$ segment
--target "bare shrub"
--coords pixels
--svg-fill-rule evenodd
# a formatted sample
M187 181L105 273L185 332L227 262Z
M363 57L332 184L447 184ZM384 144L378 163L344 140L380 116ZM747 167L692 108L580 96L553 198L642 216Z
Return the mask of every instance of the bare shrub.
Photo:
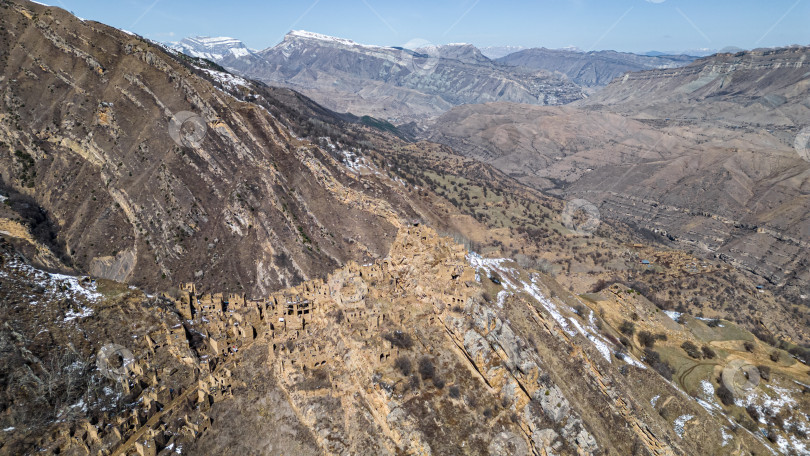
M419 359L419 372L421 376L422 380L432 379L436 374L435 368L431 360L428 356L424 356Z
M719 398L724 405L728 406L734 404L734 398L733 394L722 382L718 388L717 387L716 393Z
M410 334L404 332L400 330L397 330L392 332L384 334L384 339L389 341L394 347L409 349L413 347L413 341Z
M638 339L640 344L645 347L651 348L655 345L656 339L654 335L649 332L645 330L638 333Z
M619 327L619 331L624 334L628 336L632 336L635 332L635 325L632 321L625 320Z
M404 356L399 356L395 361L394 366L401 372L403 376L409 376L412 370L412 365L411 361L408 357Z
M695 344L690 341L686 341L681 344L681 348L691 357L697 359L702 359L702 353Z

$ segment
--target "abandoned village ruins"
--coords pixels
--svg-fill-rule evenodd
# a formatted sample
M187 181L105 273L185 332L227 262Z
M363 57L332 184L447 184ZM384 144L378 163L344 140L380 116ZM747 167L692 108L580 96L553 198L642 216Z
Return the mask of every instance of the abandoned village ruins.
M454 306L463 306L473 292L474 270L466 264L464 247L441 238L437 241L432 230L413 226L406 229L403 248L411 249L424 242L429 249L433 243L445 250L446 258L440 263L434 265L436 290L427 290L417 277L409 277L407 269L420 258L411 259L406 256L398 256L396 260L386 259L362 266L353 261L329 276L326 281L314 279L272 294L268 298L250 299L243 294L227 293L200 293L192 282L180 285L181 296L174 301L181 316L192 323L195 329L205 332L210 355L226 355L238 351L239 347L260 337L273 343L273 351L285 360L306 370L324 366L332 356L324 351L312 337L315 328L323 328L323 318L338 319L341 325L349 331L376 331L390 321L399 326L405 326L413 316L414 306L396 301L416 298L434 305L437 313ZM377 348L380 363L398 354L396 346L386 341ZM381 309L370 302L391 301L391 295L386 288L394 289L394 301Z
M393 397L397 358L417 353L387 335L407 331L435 362L463 371L448 373L458 383L460 374L478 387L495 392L506 405L503 413L512 413L515 430L500 436L541 454L567 446L587 455L599 448L562 391L541 371L538 355L482 298L481 277L468 261L466 250L451 239L439 237L432 229L421 226L402 227L388 257L368 265L349 263L323 280L311 280L261 299L247 299L241 294L200 293L193 284L182 284L179 296L172 298L177 310L173 325L163 322L157 330L133 341L135 356L120 384L125 393L139 395L144 407L113 419L111 423L86 423L87 433L52 436L46 439L62 448L114 449L111 454L155 455L170 445L192 441L211 426L213 405L234 398L233 389L254 387L235 374L250 353L266 352L265 362L285 389L302 421L317 428L321 417L317 410L333 394L299 388L315 372L328 372L328 378L355 377L354 391L342 391L341 407L374 415L369 433L390 451L407 449L408 454L431 454L421 430L403 414L403 405ZM571 337L536 310L530 310L553 338L562 340ZM318 444L334 453L346 449L340 438L327 434L317 436ZM449 338L457 354L450 359L429 347ZM646 428L638 427L630 432L642 436L649 446L668 452ZM584 373L595 377L606 400L612 401L609 389L591 362ZM180 385L170 389L173 377L180 377ZM578 356L588 358L581 349Z

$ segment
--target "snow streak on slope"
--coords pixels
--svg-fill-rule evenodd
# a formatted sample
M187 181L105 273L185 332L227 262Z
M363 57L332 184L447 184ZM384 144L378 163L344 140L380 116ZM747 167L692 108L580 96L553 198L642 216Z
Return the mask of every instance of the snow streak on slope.
M35 282L44 288L44 293L49 296L55 299L67 299L96 301L103 296L96 292L95 282L88 279L80 281L80 278L66 275L42 271L22 262L18 259L14 259L7 264L8 268L14 270L17 274L30 277ZM0 276L4 277L8 276L7 272L0 271ZM35 301L30 304L36 304Z
M476 253L472 252L468 255L469 264L476 270L476 276L479 281L482 275L500 283L504 290L498 293L497 304L501 308L506 298L511 294L523 292L530 296L545 309L557 323L570 337L579 333L592 343L608 362L611 362L611 350L607 342L594 327L595 318L591 312L590 322L586 327L573 317L569 318L564 317L559 307L542 293L536 278L533 274L530 281L521 280L519 272L505 264L509 262L513 262L513 260L502 258L495 259L485 258ZM641 363L627 356L625 361L639 367L645 367Z

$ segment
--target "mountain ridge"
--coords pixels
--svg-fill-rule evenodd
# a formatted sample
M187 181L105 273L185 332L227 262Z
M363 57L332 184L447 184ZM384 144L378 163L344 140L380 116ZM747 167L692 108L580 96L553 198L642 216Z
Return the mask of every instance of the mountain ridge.
M332 110L376 117L399 125L414 121L420 123L427 117L433 117L458 104L505 100L535 104L558 104L571 102L584 96L577 86L547 72L516 70L492 62L471 45L429 46L414 50L397 47L362 45L350 40L301 31L294 31L287 34L281 43L248 56L223 59L218 62L230 70L247 77L271 84L278 84L298 90Z
M498 63L527 68L561 72L580 85L591 88L604 86L613 80L629 72L658 68L676 67L685 65L696 59L696 57L677 55L648 56L630 53L605 50L601 51L573 51L560 49L556 50L541 48L533 48L518 51L497 59Z

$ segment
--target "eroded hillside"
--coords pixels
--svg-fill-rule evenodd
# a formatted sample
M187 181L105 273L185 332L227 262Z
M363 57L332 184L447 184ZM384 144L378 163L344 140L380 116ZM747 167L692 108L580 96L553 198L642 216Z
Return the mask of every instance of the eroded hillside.
M94 282L37 272L3 245L3 301L9 308L3 322L4 349L11 362L5 390L8 413L3 418L3 453L38 450L77 454L183 453L342 454L346 453L411 454L698 454L764 450L764 441L703 406L628 353L620 354L606 320L539 273L522 270L509 260L486 260L421 225L401 228L388 256L369 265L348 264L322 280L309 281L256 300L237 294L202 294L190 284L170 297L155 298L111 281ZM71 383L65 393L43 394L48 403L35 402L46 381ZM666 395L666 413L654 408L653 394ZM30 395L13 395L19 384L31 384ZM32 365L30 373L12 368L16 365ZM39 420L32 420L31 409L40 411Z
M0 454L487 454L752 454L807 451L807 351L793 343L807 337L801 318L783 322L790 309L768 290L755 291L751 277L717 261L701 260L658 241L664 237L606 219L584 235L565 216L564 201L538 193L536 185L509 169L500 170L439 144L404 141L410 132L378 119L333 113L296 92L242 79L207 61L172 52L136 36L36 4L6 1L0 4L3 112L0 124L0 355ZM605 136L641 123L613 114L589 113ZM596 164L598 142L579 142L580 133L551 130L546 144L582 145ZM639 143L672 135L644 130L645 140L622 142L622 153L639 153ZM745 380L756 368L764 382L752 386Z
M807 315L807 294L803 292L808 282L806 185L808 175L806 118L807 114L806 46L718 55L699 60L683 68L654 70L626 75L583 102L564 107L534 107L504 103L458 107L439 118L425 133L426 138L451 146L461 154L489 163L525 184L569 200L584 199L599 209L601 217L641 228L638 232L653 232L694 256L717 260L758 277L759 284L783 299L786 307L797 307L799 315ZM703 295L698 299L710 301L715 297Z
M187 280L256 292L293 284L311 277L320 276L349 260L365 261L383 256L395 234L399 217L412 217L415 213L403 199L391 195L394 182L370 176L360 182L356 173L341 164L344 151L323 149L299 138L264 107L270 104L243 81L200 62L184 61L141 39L98 23L82 21L57 8L47 8L34 3L2 2L0 53L3 114L0 123L1 177L6 185L30 197L49 214L75 267L98 276L134 283L154 289ZM224 90L229 88L242 97L250 97L255 103L242 102Z

